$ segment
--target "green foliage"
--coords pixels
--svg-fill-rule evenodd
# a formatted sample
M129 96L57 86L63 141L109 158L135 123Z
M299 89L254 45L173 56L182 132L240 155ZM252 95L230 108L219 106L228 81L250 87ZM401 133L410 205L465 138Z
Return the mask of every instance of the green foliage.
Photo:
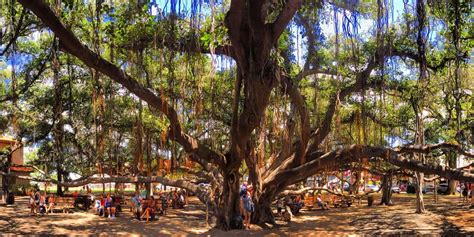
M54 36L37 23L37 19L28 14L24 29L11 49L0 60L0 99L6 99L0 105L0 133L10 132L15 125L19 130L13 132L38 148L26 159L53 174L60 170L82 174L96 173L98 165L102 165L106 173L131 174L136 160L140 157L144 167L138 173L149 174L158 172L159 160L171 159L181 165L186 157L182 148L168 139L169 121L122 87L63 52L58 52L59 73L54 75L52 57ZM62 22L76 34L80 41L120 68L150 90L160 94L177 113L184 130L212 149L224 153L229 152L232 99L237 72L236 62L224 57L199 54L198 49L208 50L231 44L225 23L228 4L214 9L206 8L199 17L182 14L171 16L158 7L152 16L151 4L137 4L121 1L104 2L98 10L96 4L89 1L63 1L60 15ZM366 84L379 84L353 94L337 105L337 111L330 124L332 131L323 145L327 150L343 145L364 143L378 145L392 145L391 140L413 141L415 125L414 101L423 101L424 133L427 142L433 143L443 141L457 142L470 149L474 140L473 68L469 61L459 58L461 76L456 84L454 77L455 63L445 59L457 57L454 34L458 33L458 51L469 53L474 45L470 6L463 0L456 11L451 4L447 8L429 0L428 15L433 37L428 39L427 64L431 66L442 65L435 71L430 69L429 81L422 85L417 82L418 62L406 57L389 57L366 78ZM378 39L376 27L372 26L365 32L349 37L340 33L337 45L335 35L324 35L322 28L325 22L332 28L334 8L341 14L355 14L357 22L376 23L378 6L375 1L359 1L358 5L344 1L306 1L298 13L310 26L305 26L301 20L295 19L272 46L271 61L276 71L282 70L300 90L308 110L312 130L322 126L331 102L339 91L352 88L356 85L357 76L373 58L379 47L386 53L393 49L417 54L416 29L416 15L410 9L385 28ZM273 90L262 128L265 134L265 158L279 153L289 135L295 143L299 138L299 116L280 84L276 83L277 89ZM10 19L20 19L21 6L15 3L13 11L9 6L0 10L1 31L5 36L0 39L0 46L4 46L13 35ZM269 1L265 22L272 24L284 7L285 1ZM308 76L297 82L296 77L305 68L326 70L331 72ZM287 125L289 119L296 124L296 133L288 135ZM8 65L13 56L18 61L14 74ZM251 135L257 145L258 131ZM315 42L308 42L310 36L314 36ZM460 107L461 113L456 114L456 106ZM11 83L15 75L15 89ZM245 96L245 85L241 96Z

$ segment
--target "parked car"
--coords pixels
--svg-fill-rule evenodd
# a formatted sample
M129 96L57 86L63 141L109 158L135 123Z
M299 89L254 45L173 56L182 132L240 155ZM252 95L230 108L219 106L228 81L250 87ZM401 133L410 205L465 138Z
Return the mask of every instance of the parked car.
M423 187L423 193L434 193L434 186L430 184L426 185Z
M398 193L398 195L401 191L399 187L400 186L395 185L392 185L391 190L393 193Z
M374 192L379 191L379 186L375 185L371 184L373 185L366 185L365 188L365 190L363 191L367 192L374 191L376 191Z
M448 185L449 187L448 183L440 183L437 189L437 192L443 194L447 194L448 190Z

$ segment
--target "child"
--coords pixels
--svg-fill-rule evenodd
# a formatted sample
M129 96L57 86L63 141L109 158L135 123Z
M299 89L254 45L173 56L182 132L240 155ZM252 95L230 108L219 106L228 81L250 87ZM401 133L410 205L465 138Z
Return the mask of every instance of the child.
M36 211L36 207L35 196L33 191L30 191L29 194L29 199L30 209L30 213L34 215L34 214L38 213Z
M99 206L98 210L99 216L105 216L105 200L103 196L104 195L100 195L99 202Z

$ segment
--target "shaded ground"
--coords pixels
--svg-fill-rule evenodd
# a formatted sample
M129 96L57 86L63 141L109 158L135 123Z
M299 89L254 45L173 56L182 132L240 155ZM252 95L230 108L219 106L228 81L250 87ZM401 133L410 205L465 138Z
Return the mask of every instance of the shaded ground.
M348 208L333 208L328 211L315 210L311 211L304 210L302 214L296 216L290 224L282 223L281 228L265 229L255 226L250 230L243 230L224 232L206 227L204 206L195 199L191 199L189 207L184 210L170 210L167 216L161 216L159 220L148 223L133 219L130 212L126 209L123 215L113 220L99 217L91 213L81 212L70 214L57 213L43 216L31 216L26 206L26 198L18 198L16 207L10 207L0 206L0 233L7 234L76 234L105 235L109 234L120 235L192 235L233 236L266 235L275 236L298 235L306 236L311 235L323 236L328 235L348 236L361 235L450 235L455 236L474 235L474 209L469 210L466 204L461 204L459 197L451 197L441 196L438 204L434 204L431 195L424 196L428 213L424 215L414 214L414 195L401 194L393 196L395 205L390 207L380 206L367 207L365 203Z

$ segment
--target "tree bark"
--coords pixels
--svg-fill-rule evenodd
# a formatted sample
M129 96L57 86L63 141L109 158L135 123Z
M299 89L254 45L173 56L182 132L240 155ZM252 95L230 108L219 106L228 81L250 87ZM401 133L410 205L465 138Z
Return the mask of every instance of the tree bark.
M415 173L416 185L415 184L416 192L416 213L420 214L426 212L423 199L423 191L422 193L424 178L424 174L421 172L417 172Z
M237 168L232 168L226 171L224 175L222 194L219 198L218 203L218 207L217 220L216 227L220 229L227 230L232 229L231 223L240 215L240 207L239 186L240 175Z
M57 186L57 192L56 192L58 196L62 196L64 195L61 183L63 182L63 173L62 168L61 168L59 163L57 163L57 170L56 168L57 173L57 177L58 181Z
M456 166L457 160L457 156L456 152L450 151L448 151L446 155L447 157L448 163L448 167L453 168L457 168ZM456 180L454 180L450 179L448 185L448 190L446 191L446 195L447 194L455 195L456 191Z
M384 175L382 181L382 192L381 205L392 205L391 200L392 192L391 188L392 184L392 175L390 174L386 174L388 175Z

